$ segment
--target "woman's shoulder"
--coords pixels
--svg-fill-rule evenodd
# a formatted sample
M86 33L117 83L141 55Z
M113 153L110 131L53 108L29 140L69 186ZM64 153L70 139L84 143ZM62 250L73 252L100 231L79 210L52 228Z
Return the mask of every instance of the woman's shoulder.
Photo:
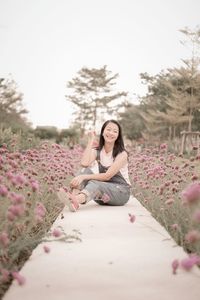
M121 154L127 156L128 156L128 154L126 150L122 150L119 154Z
M115 157L117 158L126 159L127 160L128 159L128 155L126 150L121 151L123 152L117 153L119 154Z

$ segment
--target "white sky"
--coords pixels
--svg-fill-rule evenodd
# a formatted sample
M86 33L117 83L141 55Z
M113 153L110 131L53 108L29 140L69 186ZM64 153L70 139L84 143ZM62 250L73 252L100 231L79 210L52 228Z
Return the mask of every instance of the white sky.
M28 119L35 125L52 125L62 129L69 126L72 113L71 105L66 100L65 96L67 92L66 85L67 81L71 80L82 67L98 68L107 65L109 70L120 75L116 89L127 91L131 94L144 94L145 90L138 73L147 72L154 75L167 68L176 66L181 64L181 59L188 57L189 53L188 49L181 45L180 40L184 39L184 35L177 30L187 27L193 29L200 24L200 0L78 0L0 0L0 78L7 77L11 74L13 79L18 83L20 91L24 93L24 105L29 110Z

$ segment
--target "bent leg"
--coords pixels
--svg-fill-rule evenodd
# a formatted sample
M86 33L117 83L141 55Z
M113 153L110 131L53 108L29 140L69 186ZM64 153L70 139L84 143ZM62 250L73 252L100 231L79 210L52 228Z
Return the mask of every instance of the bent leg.
M79 195L81 191L86 185L88 182L89 181L85 180L77 187L72 189L72 191L71 191L73 195ZM87 168L83 168L78 171L75 176L81 175L84 174L91 174L93 173L91 169L89 167ZM78 203L85 203L84 199L81 199L84 197L78 197L80 198L80 202ZM78 200L79 202L79 199Z
M86 174L93 174L92 170L88 167L87 168L83 168L78 171L76 175L76 176ZM81 190L85 187L88 182L88 180L84 180L78 188L80 190Z
M103 182L95 180L90 180L81 192L85 193L87 197L87 202L93 199L96 202L101 205L106 205L121 206L127 203L130 197L130 188L124 185L120 185L115 183L107 182Z

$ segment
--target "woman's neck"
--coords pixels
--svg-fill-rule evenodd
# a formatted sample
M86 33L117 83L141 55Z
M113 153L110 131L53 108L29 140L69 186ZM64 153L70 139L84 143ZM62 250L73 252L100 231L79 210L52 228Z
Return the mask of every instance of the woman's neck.
M104 149L106 153L108 153L112 151L114 147L114 145L113 144L105 143L104 145Z

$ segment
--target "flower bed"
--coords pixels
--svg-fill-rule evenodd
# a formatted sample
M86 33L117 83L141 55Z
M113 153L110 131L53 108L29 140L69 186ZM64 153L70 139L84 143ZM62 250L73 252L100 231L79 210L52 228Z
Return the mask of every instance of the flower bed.
M133 194L151 213L166 229L178 244L182 246L188 253L194 253L200 255L200 180L200 156L192 157L190 160L175 156L175 155L168 152L166 145L161 145L160 149L144 149L142 153L130 152L130 172L133 185Z
M20 152L10 152L4 144L0 149L0 225L0 299L13 279L16 279L21 286L25 283L25 279L20 274L20 269L28 258L33 250L44 237L50 236L56 239L67 241L77 237L68 235L58 228L50 231L52 224L63 208L56 195L58 188L68 184L79 164L82 149L78 146L70 150L56 144L43 143L40 147ZM166 229L179 245L183 246L190 256L180 262L183 268L190 270L194 264L199 265L200 245L200 159L199 155L188 160L168 152L166 146L162 145L159 149L145 149L140 154L131 149L129 156L129 162L131 179L133 184L133 194L152 214ZM171 264L174 275L180 263L176 258ZM129 214L130 222L135 223L135 216ZM44 253L51 251L48 246L44 245Z
M60 186L66 185L74 174L75 170L80 159L81 148L77 145L73 150L69 150L56 144L43 143L39 148L20 152L10 152L4 144L0 149L0 205L1 207L0 214L0 299L14 277L20 285L26 281L18 272L31 253L34 248L36 247L43 237L48 235L50 227L63 208L56 195L56 192ZM52 232L53 237L67 240L68 236L58 229L57 232ZM48 253L50 249L44 246L44 251Z

